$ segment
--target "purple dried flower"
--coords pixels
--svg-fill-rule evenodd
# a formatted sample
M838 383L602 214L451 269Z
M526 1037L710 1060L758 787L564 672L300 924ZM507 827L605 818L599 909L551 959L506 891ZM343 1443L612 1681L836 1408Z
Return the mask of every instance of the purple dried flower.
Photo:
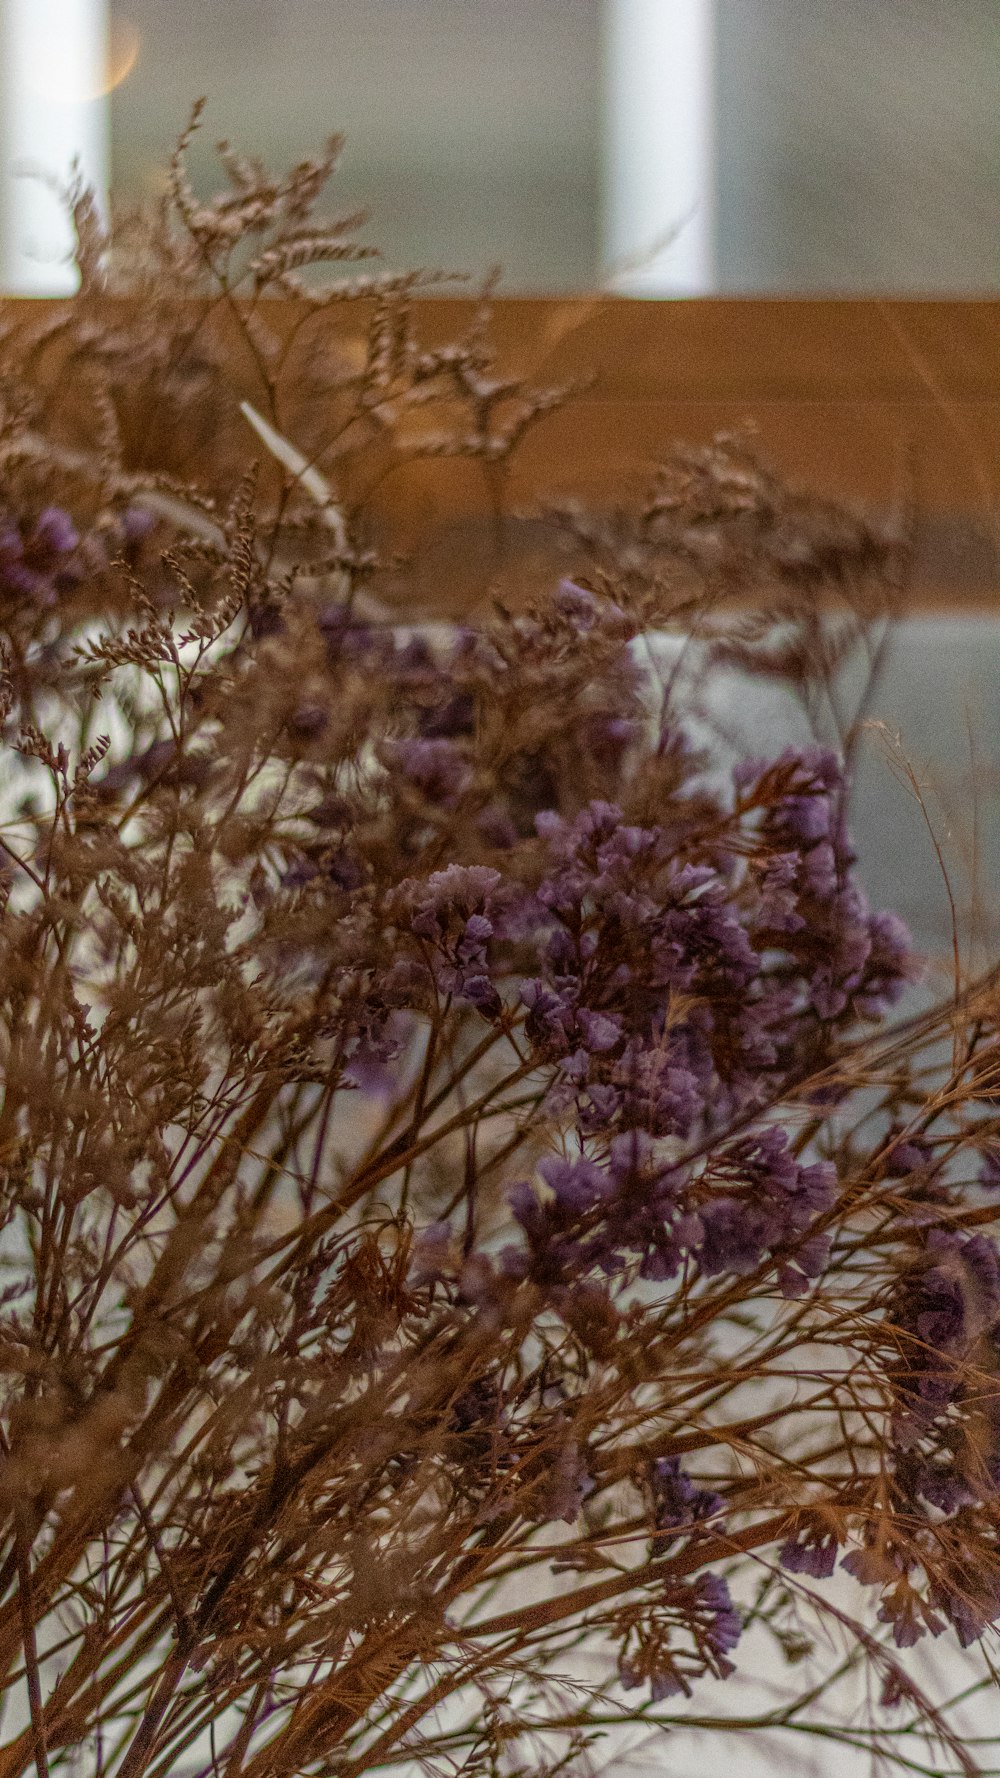
M685 1688L680 1679L668 1670L664 1669L653 1674L650 1683L650 1695L653 1702L658 1703L675 1696L681 1696L685 1694ZM631 1683L641 1683L641 1681L632 1681Z
M520 990L521 1004L528 1009L525 1031L530 1040L554 1056L566 1056L570 1051L576 1026L576 996L578 991L574 984L555 986L536 978L522 982Z
M797 851L773 855L768 861L759 881L759 904L757 912L761 925L778 932L797 932L806 924L804 917L798 910L798 879L800 855Z
M728 1192L710 1199L699 1208L705 1234L699 1257L703 1270L710 1276L725 1270L742 1274L755 1270L767 1252L784 1246L806 1231L813 1220L831 1207L836 1183L835 1171L828 1163L801 1164L790 1149L786 1132L771 1126L732 1144L716 1164L717 1177L740 1179L744 1187L739 1197ZM803 1274L810 1275L809 1268L822 1263L825 1249L798 1241L790 1254ZM784 1280L792 1295L800 1292L796 1279L789 1273Z
M779 1287L785 1297L796 1298L807 1294L811 1282L820 1277L825 1270L829 1260L833 1240L829 1233L820 1232L795 1243L791 1252L779 1268L778 1277Z
M472 695L467 692L458 692L420 712L419 721L421 734L428 739L451 738L472 734L475 725L476 707Z
M484 912L501 881L499 872L486 866L464 866L456 863L421 880L410 880L402 885L400 892L412 910L412 928L428 937L435 937L445 930L451 917L458 916L465 923L476 913Z
M870 946L862 992L855 997L858 1011L866 1017L879 1017L898 1002L907 984L917 978L918 971L908 927L902 919L890 911L880 911L871 916L869 927Z
M397 1009L379 1015L374 1013L365 1018L343 1069L344 1084L376 1097L389 1098L399 1091L402 1081L401 1059L412 1042L415 1026L411 1015Z
M724 1657L736 1647L741 1638L744 1626L742 1613L733 1605L726 1579L711 1572L698 1577L694 1589L696 1601L700 1610L711 1613L706 1638L717 1656ZM720 1661L720 1676L725 1677L733 1670L730 1663Z
M134 549L141 545L155 528L157 520L154 514L146 508L136 505L128 505L121 514L121 523L124 540L127 547Z
M597 620L600 608L598 599L591 591L566 578L560 581L554 597L554 604L560 614L572 620L577 628L584 633L593 628Z
M1000 1615L1000 1578L994 1554L993 1562L983 1570L975 1572L966 1571L951 1576L951 1584L946 1580L935 1580L931 1587L932 1603L943 1611L955 1630L962 1648L967 1648L980 1639L988 1629L995 1627Z
M70 516L64 509L54 506L48 506L40 513L34 527L31 544L34 549L49 552L54 556L71 554L78 546L80 541L79 534Z
M961 1647L967 1648L980 1639L988 1627L992 1625L1000 1614L1000 1599L991 1603L991 1607L977 1609L976 1605L957 1595L950 1594L942 1597L939 1602L956 1631Z
M656 1528L660 1533L674 1531L674 1535L661 1535L654 1538L651 1548L654 1557L665 1553L676 1540L676 1536L692 1530L699 1522L724 1512L725 1500L717 1491L698 1487L681 1467L679 1456L656 1459L652 1467L651 1484Z
M470 785L473 775L468 764L449 739L443 737L437 738L412 737L387 744L384 750L385 761L389 768L416 787L430 801L452 809Z
M494 895L501 881L499 872L484 866L462 866L455 864L422 880L411 878L401 885L392 900L410 931L433 946L435 953L435 978L441 991L458 1003L474 1006L482 1015L491 1019L498 1017L502 1008L501 997L492 978L487 947L494 931L492 908Z
M1000 1186L1000 1147L991 1142L982 1148L978 1180L981 1185L989 1189L993 1190Z
M770 1221L738 1199L722 1195L700 1208L703 1238L697 1254L705 1276L713 1276L723 1272L745 1275L755 1270L762 1260L771 1228Z
M540 1162L538 1168L539 1173L552 1192L558 1210L576 1216L592 1208L607 1193L609 1182L606 1173L592 1161L582 1156L572 1160L556 1157L547 1157Z
M77 584L81 577L81 568L71 560L80 543L80 536L69 514L62 507L50 506L43 509L29 532L10 519L0 526L0 592L16 599L27 599L43 606L53 606L57 601L59 593Z
M914 972L908 932L896 915L872 912L852 873L855 856L847 834L844 816L845 788L840 764L829 750L810 748L788 751L770 766L755 760L737 768L733 776L739 793L763 804L761 835L774 850L759 877L757 918L769 933L782 937L804 971L808 1007L825 1022L851 1013L877 1019L896 1001Z
M935 1634L943 1627L939 1620L927 1621L926 1612L920 1610L921 1603L918 1596L908 1591L899 1593L883 1604L878 1613L880 1622L892 1623L894 1644L898 1648L910 1648L920 1641L928 1628L935 1628Z
M779 1561L786 1570L819 1579L829 1578L835 1570L838 1548L837 1540L831 1532L819 1538L791 1538L783 1544L779 1553Z
M913 1484L915 1492L942 1513L951 1516L962 1507L973 1503L976 1495L961 1476L934 1466L926 1462L918 1464Z
M894 1143L885 1157L884 1168L887 1176L893 1178L902 1178L927 1166L933 1160L933 1150L927 1142L919 1138L909 1138Z
M415 1235L411 1249L410 1268L411 1281L416 1285L436 1282L449 1275L453 1265L453 1232L447 1221L439 1221L428 1225Z
M600 1054L611 1050L619 1043L622 1034L620 1020L605 1013L593 1011L586 1007L579 1007L576 1017L576 1025L582 1035L583 1045L586 1050L594 1054Z
M933 1347L954 1348L994 1325L1000 1316L1000 1257L993 1242L981 1233L968 1238L945 1230L934 1229L927 1236L926 1253L930 1263L918 1278L914 1324L922 1339Z
M626 1056L618 1075L622 1090L622 1117L624 1122L634 1122L660 1138L671 1135L686 1137L693 1131L705 1111L704 1083L687 1067L674 1065L669 1056L656 1049L644 1053L634 1048Z

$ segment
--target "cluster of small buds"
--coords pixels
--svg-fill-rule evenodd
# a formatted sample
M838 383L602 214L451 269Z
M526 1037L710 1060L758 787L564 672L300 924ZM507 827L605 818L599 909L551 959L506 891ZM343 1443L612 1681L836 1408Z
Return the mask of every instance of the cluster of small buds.
M499 872L489 867L452 864L424 880L405 883L400 892L402 922L419 939L425 941L431 960L430 969L438 992L474 1008L484 1017L495 1018L501 1010L500 996L490 974L486 948L495 931L489 909L501 881Z

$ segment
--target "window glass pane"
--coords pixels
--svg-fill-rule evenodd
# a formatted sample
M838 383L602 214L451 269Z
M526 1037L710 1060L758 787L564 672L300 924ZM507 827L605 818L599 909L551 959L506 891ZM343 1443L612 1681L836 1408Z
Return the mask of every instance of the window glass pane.
M374 214L371 233L393 265L436 264L480 274L500 262L508 290L591 288L603 273L607 149L616 127L630 128L629 88L611 80L606 62L615 30L633 31L654 0L240 0L128 0L127 11L139 34L139 57L111 100L114 179L123 194L148 190L194 95L211 99L206 128L191 158L201 180L207 179L211 141L222 135L280 165L308 153L333 128L349 136L339 187L345 202L367 201ZM727 291L989 290L998 284L1000 245L995 225L1000 173L1000 19L993 0L704 0L669 0L701 11L711 24L713 285ZM681 221L665 175L660 230Z

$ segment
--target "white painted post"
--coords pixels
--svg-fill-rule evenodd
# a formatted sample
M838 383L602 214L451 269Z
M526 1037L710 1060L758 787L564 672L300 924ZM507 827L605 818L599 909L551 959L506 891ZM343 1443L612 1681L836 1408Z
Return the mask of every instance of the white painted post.
M76 288L76 269L66 260L73 234L57 195L42 179L20 176L20 169L32 166L66 184L74 158L78 158L84 178L103 198L107 192L109 159L108 0L0 0L0 294L56 297Z
M608 287L631 295L686 296L707 293L713 288L714 164L714 0L605 0L605 205L604 260Z

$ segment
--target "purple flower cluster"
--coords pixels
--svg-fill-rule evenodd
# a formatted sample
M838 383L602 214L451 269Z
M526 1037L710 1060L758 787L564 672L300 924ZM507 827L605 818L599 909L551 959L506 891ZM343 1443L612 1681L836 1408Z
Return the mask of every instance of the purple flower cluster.
M682 1468L678 1457L656 1459L652 1467L651 1480L655 1524L659 1533L652 1543L652 1555L663 1555L674 1543L679 1535L691 1532L701 1522L724 1511L725 1499L714 1490L699 1488Z
M744 1626L743 1615L733 1604L726 1579L708 1571L685 1586L669 1586L667 1609L652 1614L649 1624L635 1623L618 1660L619 1681L626 1690L648 1682L653 1703L677 1696L691 1696L690 1680L707 1672L724 1680L736 1670L729 1656L740 1641ZM673 1630L682 1627L694 1646L687 1658L671 1647Z
M512 760L504 797L486 801L473 818L480 846L493 847L494 866L460 863L402 883L391 902L395 924L417 944L380 972L373 992L382 1002L432 1016L444 1005L468 1007L494 1023L508 1010L547 1081L547 1112L568 1131L567 1155L542 1166L543 1196L524 1183L511 1198L530 1250L516 1264L554 1286L593 1270L619 1275L633 1260L646 1278L665 1280L691 1255L705 1274L752 1272L768 1255L779 1259L781 1289L801 1295L823 1268L828 1244L809 1227L832 1202L830 1169L795 1158L781 1129L772 1126L727 1146L727 1131L776 1103L827 1059L835 1027L877 1014L897 997L911 969L903 929L891 916L872 914L856 881L843 815L843 777L834 754L811 747L766 766L751 761L735 771L735 805L710 844L692 843L675 798L661 822L633 820L615 802L594 800L569 817L550 806L557 793L541 757ZM478 697L509 670L503 648L461 631L434 651L422 636L402 640L336 607L319 619L331 661L390 679L403 732L378 747L392 785L453 817L474 781ZM629 634L621 614L587 588L568 581L559 590L554 610L575 633ZM559 645L534 618L516 619L518 645L528 657ZM715 1148L697 1174L663 1149L685 1143ZM348 893L367 879L363 862L352 854L353 871L336 879ZM531 842L521 826L525 806L541 801ZM608 719L598 699L586 723ZM679 782L691 765L678 755Z
M699 1612L704 1614L703 1634L716 1659L717 1676L726 1677L735 1669L726 1658L736 1647L742 1635L744 1624L742 1613L733 1605L727 1581L711 1572L698 1577L694 1586L696 1605Z
M508 1264L548 1283L584 1276L594 1265L610 1276L626 1270L629 1255L639 1255L641 1276L662 1280L674 1276L685 1254L697 1260L705 1276L750 1273L770 1254L779 1259L779 1284L785 1296L801 1295L822 1271L829 1249L828 1237L809 1228L834 1202L834 1170L826 1163L802 1164L793 1156L785 1131L772 1127L732 1142L713 1156L711 1166L699 1174L657 1159L657 1146L647 1132L633 1131L613 1137L601 1162L584 1153L571 1158L549 1157L537 1169L548 1191L542 1198L526 1180L511 1189L511 1207L529 1242L529 1256L520 1263L510 1249Z
M886 1176L892 1178L904 1178L929 1166L933 1160L933 1150L926 1141L918 1137L900 1139L893 1143L886 1154L883 1164Z
M789 1538L782 1546L779 1553L780 1565L790 1572L801 1574L817 1579L827 1579L833 1574L837 1559L838 1545L835 1534L828 1530L817 1535L811 1534Z
M582 1131L639 1128L656 1137L690 1135L724 1099L738 1097L744 1000L760 963L725 881L713 867L678 862L666 830L628 823L616 805L592 802L572 823L549 813L535 822L545 850L545 873L535 892L542 971L522 984L521 1000L528 1013L525 1029L541 1054L556 1064L564 1103L574 1103ZM689 1006L684 1017L677 1016L681 999Z
M496 1018L501 1011L501 1000L490 973L486 947L494 932L490 905L501 880L499 872L488 867L453 864L423 880L411 879L402 885L397 898L401 923L426 945L436 990L477 1010L483 1017Z
M388 768L415 788L428 801L449 810L455 808L472 781L471 768L450 739L443 736L405 738L385 745L383 755Z
M815 746L796 751L789 749L770 765L753 760L740 763L734 773L737 790L749 810L761 798L765 799L758 831L769 855L758 877L759 902L757 913L763 937L779 943L802 960L806 1003L821 1020L838 1019L850 1005L859 1016L877 1017L897 1001L910 972L909 936L903 922L890 912L873 913L853 870L856 859L847 831L845 786L841 764L831 750Z
M348 1045L348 1053L341 1077L344 1086L357 1089L374 1098L390 1098L400 1084L401 1060L412 1034L412 1020L407 1013L387 1007L383 1009L368 1008L358 1024L357 1032Z
M464 1277L479 1262L495 1293L526 1279L570 1326L581 1291L613 1292L630 1282L748 1276L769 1267L785 1297L806 1295L828 1264L837 1170L783 1128L781 1105L835 1054L835 1037L891 1007L912 972L905 930L892 916L872 912L855 878L840 765L831 753L816 748L736 769L732 808L668 802L662 818L632 819L620 803L594 798L574 812L557 812L544 758L524 754L505 791L475 806L477 715L470 680L494 668L455 643L449 686L421 641L391 647L346 621L326 624L327 647L352 665L389 674L399 690L400 729L377 749L403 816L451 833L471 832L474 858L403 880L386 897L393 950L371 979L368 1020L347 1052L345 1081L378 1092L399 1058L400 1020L436 1021L462 1008L508 1034L550 1127L551 1150L507 1195L521 1239L494 1259L465 1255L447 1223L434 1223L414 1249L412 1282L466 1293ZM979 1236L938 1253L929 1237L928 1263L911 1277L898 1321L915 1336L897 1398L925 1427L951 1398L956 1363L940 1356L988 1324L987 1301L1000 1294ZM694 1483L675 1456L655 1463L649 1478L652 1555L663 1556L727 1509L723 1495ZM705 1669L725 1677L743 1625L721 1577L706 1572L686 1589L683 1621ZM573 1522L592 1483L582 1451L569 1441L529 1507L540 1519ZM839 1537L824 1523L788 1538L779 1557L788 1571L823 1580L835 1569ZM688 1689L674 1657L653 1642L622 1658L624 1683L649 1682L655 1699ZM881 1177L908 1178L933 1152L916 1137L887 1148ZM568 621L589 625L595 596L572 585L560 594ZM929 1466L922 1499L958 1499L955 1473Z
M997 1495L1000 1490L1000 1412L994 1383L1000 1310L1000 1255L988 1236L933 1225L923 1231L921 1252L899 1281L890 1315L895 1354L887 1367L896 1402L890 1444L895 1486L911 1540L869 1542L845 1556L841 1565L861 1583L882 1587L881 1621L891 1623L896 1646L910 1647L928 1631L937 1636L949 1622L966 1647L1000 1618L1000 1563L972 1566L960 1553L961 1545L933 1530L930 1559L911 1535L929 1507L962 1537L985 1514L994 1528ZM928 1146L922 1142L901 1159L896 1151L895 1176L927 1162ZM801 1547L783 1552L785 1565L802 1572L819 1573L810 1563L813 1551ZM909 1578L919 1562L927 1568L926 1598Z
M902 1450L914 1445L963 1389L965 1364L976 1343L1000 1321L1000 1257L993 1242L983 1234L967 1236L956 1230L932 1227L926 1234L921 1259L903 1279L893 1319L902 1336L899 1362L892 1372L899 1404L894 1434Z
M892 1625L893 1642L900 1648L912 1647L928 1632L937 1638L950 1623L963 1647L968 1647L1000 1618L1000 1562L994 1541L981 1543L979 1565L973 1565L959 1555L938 1549L926 1595L910 1580L917 1563L914 1552L890 1537L880 1544L871 1540L844 1557L840 1566L862 1585L882 1588L882 1602L878 1615L881 1622Z
M982 1637L987 1628L995 1626L1000 1618L1000 1564L993 1572L973 1571L963 1564L957 1571L933 1584L930 1593L931 1603L943 1612L954 1629L962 1647L967 1648Z
M823 778L814 796L790 795L765 811L764 839L770 845L775 824L782 830L780 915L774 911L774 883L754 895L745 895L724 866L678 860L675 836L662 827L630 824L616 805L592 802L571 822L549 813L535 822L545 849L546 871L536 890L543 969L521 987L529 1037L558 1065L564 1102L574 1101L581 1131L635 1126L659 1138L719 1127L740 1111L773 1098L789 1080L815 1067L834 1020L872 1015L897 998L911 970L904 928L890 916L872 915L850 871L852 856L833 812L833 757L822 753ZM784 762L783 781L813 783L812 757L800 768ZM793 854L789 826L807 835ZM750 803L763 793L759 776ZM821 829L838 840L812 838Z
M69 514L62 507L50 506L42 510L33 524L27 525L9 518L0 523L0 598L19 601L28 600L39 606L55 606L60 594L76 586L81 578L81 570L74 559L80 544L80 536Z
M996 1501L1000 1488L1000 1413L989 1375L969 1368L970 1357L995 1375L996 1334L1000 1321L1000 1256L986 1237L935 1227L926 1234L923 1255L902 1280L891 1321L899 1358L889 1369L898 1404L889 1445L898 1516L899 1534L876 1521L866 1521L864 1542L844 1555L840 1566L861 1584L881 1589L880 1621L891 1626L896 1647L909 1648L929 1632L936 1637L950 1624L963 1646L969 1646L1000 1620L1000 1552L996 1547ZM822 1580L832 1575L842 1534L819 1516L782 1545L779 1561L790 1571ZM919 1569L926 1572L926 1587L919 1586ZM928 1525L926 1506L937 1516ZM971 1410L971 1428L962 1423Z
M644 1132L631 1131L613 1136L601 1161L583 1153L570 1157L546 1157L537 1170L547 1190L541 1198L528 1180L515 1185L509 1193L511 1208L528 1241L528 1254L507 1248L504 1259L509 1271L528 1273L539 1283L561 1285L585 1278L594 1268L611 1277L626 1270L629 1255L642 1255L643 1276L664 1279L674 1275L684 1254L700 1239L701 1223L686 1212L680 1192L682 1177L677 1169L657 1159L653 1142Z
M739 1190L715 1194L699 1208L704 1235L698 1251L702 1268L708 1276L722 1272L747 1273L756 1269L765 1253L787 1251L779 1276L785 1295L801 1295L808 1287L808 1280L821 1274L829 1247L822 1233L803 1240L813 1222L833 1205L836 1181L835 1169L827 1163L803 1164L795 1157L785 1131L772 1125L734 1142L712 1163L712 1182L739 1181Z

